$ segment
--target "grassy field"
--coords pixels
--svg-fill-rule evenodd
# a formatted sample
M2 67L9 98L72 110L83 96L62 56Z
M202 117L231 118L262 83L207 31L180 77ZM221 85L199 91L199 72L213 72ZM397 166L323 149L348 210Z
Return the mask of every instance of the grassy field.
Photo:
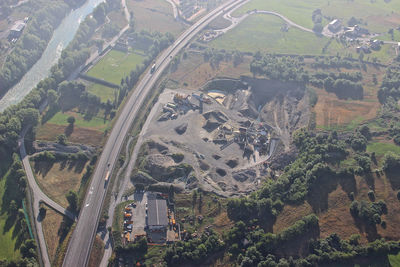
M99 112L98 116L94 117L89 120L85 120L85 119L82 114L73 111L69 111L64 113L60 111L55 114L47 123L63 126L68 126L68 122L67 121L68 117L73 116L74 116L76 120L74 124L76 126L74 127L79 127L88 128L100 131L104 131L109 125L109 120L104 121L104 119Z
M235 11L233 15L237 16L243 14L249 10L255 9L273 11L280 13L296 23L305 27L313 28L312 13L315 9L321 9L324 16L340 18L346 25L348 20L353 16L358 19L363 19L362 27L367 27L371 32L386 33L391 28L396 28L400 21L400 1L388 1L387 3L383 0L372 1L368 0L356 0L352 1L344 0L337 0L333 1L325 0L303 0L299 1L291 0L253 0Z
M211 47L230 50L238 50L246 52L251 52L262 51L270 53L299 54L321 55L324 54L322 50L328 44L329 39L325 37L319 37L312 33L302 31L292 26L287 32L280 31L285 22L277 17L269 15L258 14L249 16L236 27L219 37L209 43ZM335 54L338 52L345 52L346 48L334 40L327 47L325 54Z
M62 206L66 208L68 205L65 195L69 190L73 190L77 192L81 184L82 177L85 172L85 162L76 162L64 161L62 162L51 163L45 162L31 162L37 182L45 194L47 195Z
M396 254L398 255L389 255L389 260L392 267L399 267L400 265L400 253Z
M314 90L318 96L318 101L314 108L314 112L316 113L316 120L317 128L328 130L354 130L361 123L375 118L380 106L377 96L378 86L373 83L373 75L376 75L378 83L379 84L383 75L383 70L368 66L366 70L361 71L363 78L362 82L364 90L364 97L362 100L340 99L333 93L328 93L325 89L314 88ZM358 70L340 70L345 72L360 71ZM331 69L329 71L337 73L339 71Z
M100 237L97 235L96 235L93 246L91 252L89 260L88 267L95 267L100 266L101 261L104 253L104 244Z
M180 221L187 216L194 216L195 219L193 221L187 220L182 224L184 229L200 230L201 232L208 225L213 225L213 229L218 232L221 233L227 230L232 227L233 223L227 216L226 207L227 199L219 198L212 194L203 192L202 195L202 201L200 206L200 193L198 193L195 202L193 202L193 194L176 194L174 199L175 203L175 211L176 221ZM203 216L203 221L199 222L196 217L200 215Z
M142 55L135 53L124 53L116 50L112 50L104 57L92 68L87 72L87 75L97 78L119 85L122 78L126 77L130 72L135 69L137 65L142 63L144 57Z
M95 83L91 83L87 88L87 91L101 98L101 102L106 103L109 99L112 103L114 101L116 89L99 84Z
M382 40L388 41L392 41L392 37L391 34L387 33L383 34L382 35L377 37L377 39ZM400 31L396 30L394 30L393 35L393 41L395 41L399 42L400 40Z
M382 156L386 153L390 151L396 153L396 154L400 154L400 146L397 145L391 142L370 142L367 146L367 152L375 152L377 156Z
M68 138L68 142L74 143L85 144L95 146L99 146L105 134L101 131L84 128L74 127L72 134ZM65 133L66 128L65 126L48 123L40 126L36 134L36 139L38 140L51 141L55 141L58 135Z
M164 0L144 0L140 1L136 0L127 0L127 6L129 10L133 12L134 16L134 21L135 25L134 27L136 31L146 30L151 32L158 31L162 33L168 32L172 34L176 37L186 28L174 19L173 14L172 6L168 2Z
M17 236L13 236L14 228L14 224L10 227L6 227L6 222L8 218L6 211L2 210L0 212L0 259L17 260L21 258L20 252L18 248L16 248ZM0 181L0 207L2 207L2 201L4 193L5 187L5 176Z
M50 262L53 262L55 258L58 246L59 246L60 240L60 236L58 233L58 229L59 229L61 225L63 220L63 216L59 213L55 211L47 206L45 206L46 210L46 214L45 217L42 222L43 232L46 243L48 254L49 254Z
M209 62L204 62L202 55L192 53L188 53L187 59L181 61L178 68L175 72L171 73L170 78L173 82L175 87L185 87L191 89L198 89L202 86L208 81L218 76L225 77L237 78L241 75L251 75L249 65L252 57L244 57L244 61L240 64L238 66L234 67L232 62L221 62L218 68L212 68ZM167 86L171 87L170 85Z

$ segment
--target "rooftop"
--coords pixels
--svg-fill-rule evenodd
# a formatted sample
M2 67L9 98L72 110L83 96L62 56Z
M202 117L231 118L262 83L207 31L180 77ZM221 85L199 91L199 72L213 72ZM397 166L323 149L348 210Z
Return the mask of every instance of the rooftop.
M26 25L27 24L22 21L19 21L15 22L15 23L11 29L11 31L22 31Z
M168 224L167 207L166 200L162 199L149 199L148 202L148 225L151 226L156 226L154 225L161 226L167 226Z

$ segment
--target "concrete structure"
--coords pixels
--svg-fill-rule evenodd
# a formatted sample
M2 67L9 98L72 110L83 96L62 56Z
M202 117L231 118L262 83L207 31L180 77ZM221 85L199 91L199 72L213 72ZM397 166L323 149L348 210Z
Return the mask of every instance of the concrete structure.
M15 38L19 38L21 35L26 25L27 24L22 21L16 21L12 28L10 30L9 38L11 39Z
M168 221L167 208L166 200L162 199L149 199L148 202L148 211L147 224L148 228L150 231L155 230L164 230L166 229L168 225Z

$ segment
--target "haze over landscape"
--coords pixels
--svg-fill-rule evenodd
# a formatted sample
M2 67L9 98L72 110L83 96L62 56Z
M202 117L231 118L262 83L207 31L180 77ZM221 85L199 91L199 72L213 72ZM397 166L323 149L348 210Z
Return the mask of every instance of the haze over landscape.
M1 0L0 5L0 266L259 266L400 266L400 105L400 1L389 0Z

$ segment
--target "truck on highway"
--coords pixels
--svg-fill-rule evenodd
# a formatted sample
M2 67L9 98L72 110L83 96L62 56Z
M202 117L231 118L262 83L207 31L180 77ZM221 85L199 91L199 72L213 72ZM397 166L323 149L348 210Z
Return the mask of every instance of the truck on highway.
M154 63L151 68L150 73L153 74L156 69L156 64Z
M105 176L105 183L107 183L109 179L110 173L110 171L108 170Z

